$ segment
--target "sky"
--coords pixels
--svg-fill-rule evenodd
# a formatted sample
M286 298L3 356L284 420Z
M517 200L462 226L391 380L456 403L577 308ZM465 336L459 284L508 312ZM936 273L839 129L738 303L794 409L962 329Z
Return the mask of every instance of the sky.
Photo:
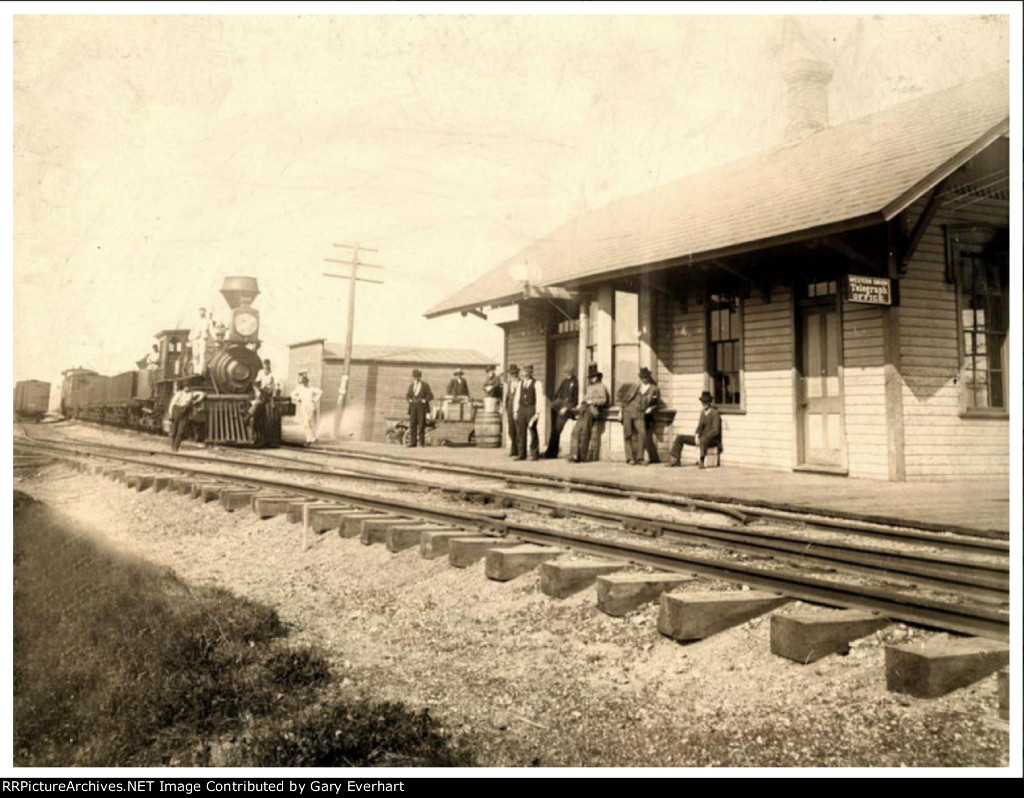
M501 329L473 317L422 318L426 310L578 212L780 143L785 122L780 62L783 16L309 16L29 16L14 18L14 378L59 382L61 370L79 365L110 374L132 369L159 330L190 326L200 305L226 316L218 290L225 275L251 275L259 280L264 352L285 372L288 344L312 338L344 339L347 282L321 276L338 268L323 259L348 256L333 244L357 242L378 250L363 259L386 267L365 272L386 285L358 284L355 343L465 347L501 359ZM830 93L830 123L837 123L1007 66L1011 31L1007 16L800 16L804 32L836 70Z

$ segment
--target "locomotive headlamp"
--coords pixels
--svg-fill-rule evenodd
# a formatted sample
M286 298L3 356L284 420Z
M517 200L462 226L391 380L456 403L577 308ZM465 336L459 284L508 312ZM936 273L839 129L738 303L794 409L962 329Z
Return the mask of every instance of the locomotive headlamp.
M236 313L233 320L233 324L236 331L240 336L248 337L257 333L259 324L257 316L250 313Z

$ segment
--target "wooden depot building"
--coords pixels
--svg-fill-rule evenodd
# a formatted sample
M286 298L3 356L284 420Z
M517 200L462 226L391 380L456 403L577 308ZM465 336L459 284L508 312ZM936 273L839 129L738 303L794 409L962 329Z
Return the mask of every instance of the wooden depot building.
M724 419L724 463L890 480L935 480L1009 475L1007 348L1009 312L1008 179L1009 79L1006 71L913 99L839 126L827 126L829 65L802 57L785 68L789 122L785 144L573 218L427 312L428 318L456 312L482 314L505 330L505 363L533 363L550 397L565 364L598 365L613 396L644 365L651 369L676 417L657 432L663 450L677 433L693 433L702 390L711 390ZM613 412L604 432L602 457L621 457L621 430Z

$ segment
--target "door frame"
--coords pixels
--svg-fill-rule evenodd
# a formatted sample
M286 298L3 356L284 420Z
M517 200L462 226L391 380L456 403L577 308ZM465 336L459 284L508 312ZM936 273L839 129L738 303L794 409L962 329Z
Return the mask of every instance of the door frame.
M793 366L794 382L794 424L796 431L796 462L793 471L817 472L841 475L848 475L848 444L845 427L844 327L841 276L835 275L815 280L806 278L794 282L792 288L793 296L794 362ZM837 371L839 390L837 397L839 405L840 431L839 465L832 465L807 463L805 459L806 443L803 393L804 387L803 361L804 355L803 312L805 308L833 307L836 313L838 334ZM806 297L808 283L836 281L836 294L820 297Z

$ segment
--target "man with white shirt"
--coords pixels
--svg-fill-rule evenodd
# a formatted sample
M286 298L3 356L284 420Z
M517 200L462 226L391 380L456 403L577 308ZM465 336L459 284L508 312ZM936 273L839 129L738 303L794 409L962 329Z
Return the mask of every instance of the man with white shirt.
M537 390L537 383L533 376L533 365L525 365L523 369L523 377L518 383L516 391L516 440L517 460L527 460L527 450L531 460L539 460L539 440L537 426L539 416L537 410L538 401ZM529 446L527 442L529 437Z
M205 308L199 308L199 317L189 332L189 341L192 353L192 370L194 375L202 375L206 370L207 347L214 334L212 317L208 317Z
M518 444L516 430L516 411L518 404L519 369L517 365L513 364L508 367L506 374L505 402L506 418L506 426L510 441L509 457L518 457Z
M408 447L425 446L425 435L426 421L430 408L430 403L434 398L429 384L422 380L422 372L415 368L412 372L413 381L407 391L406 399L409 405L409 427L410 439Z
M271 369L271 362L268 358L263 361L263 368L258 372L254 382L255 388L258 392L261 392L269 396L273 396L276 388L276 378Z
M319 416L319 404L322 394L321 389L310 386L308 375L304 372L299 375L300 385L291 393L291 400L296 406L296 415L305 432L306 444L308 446L317 440L317 427Z

